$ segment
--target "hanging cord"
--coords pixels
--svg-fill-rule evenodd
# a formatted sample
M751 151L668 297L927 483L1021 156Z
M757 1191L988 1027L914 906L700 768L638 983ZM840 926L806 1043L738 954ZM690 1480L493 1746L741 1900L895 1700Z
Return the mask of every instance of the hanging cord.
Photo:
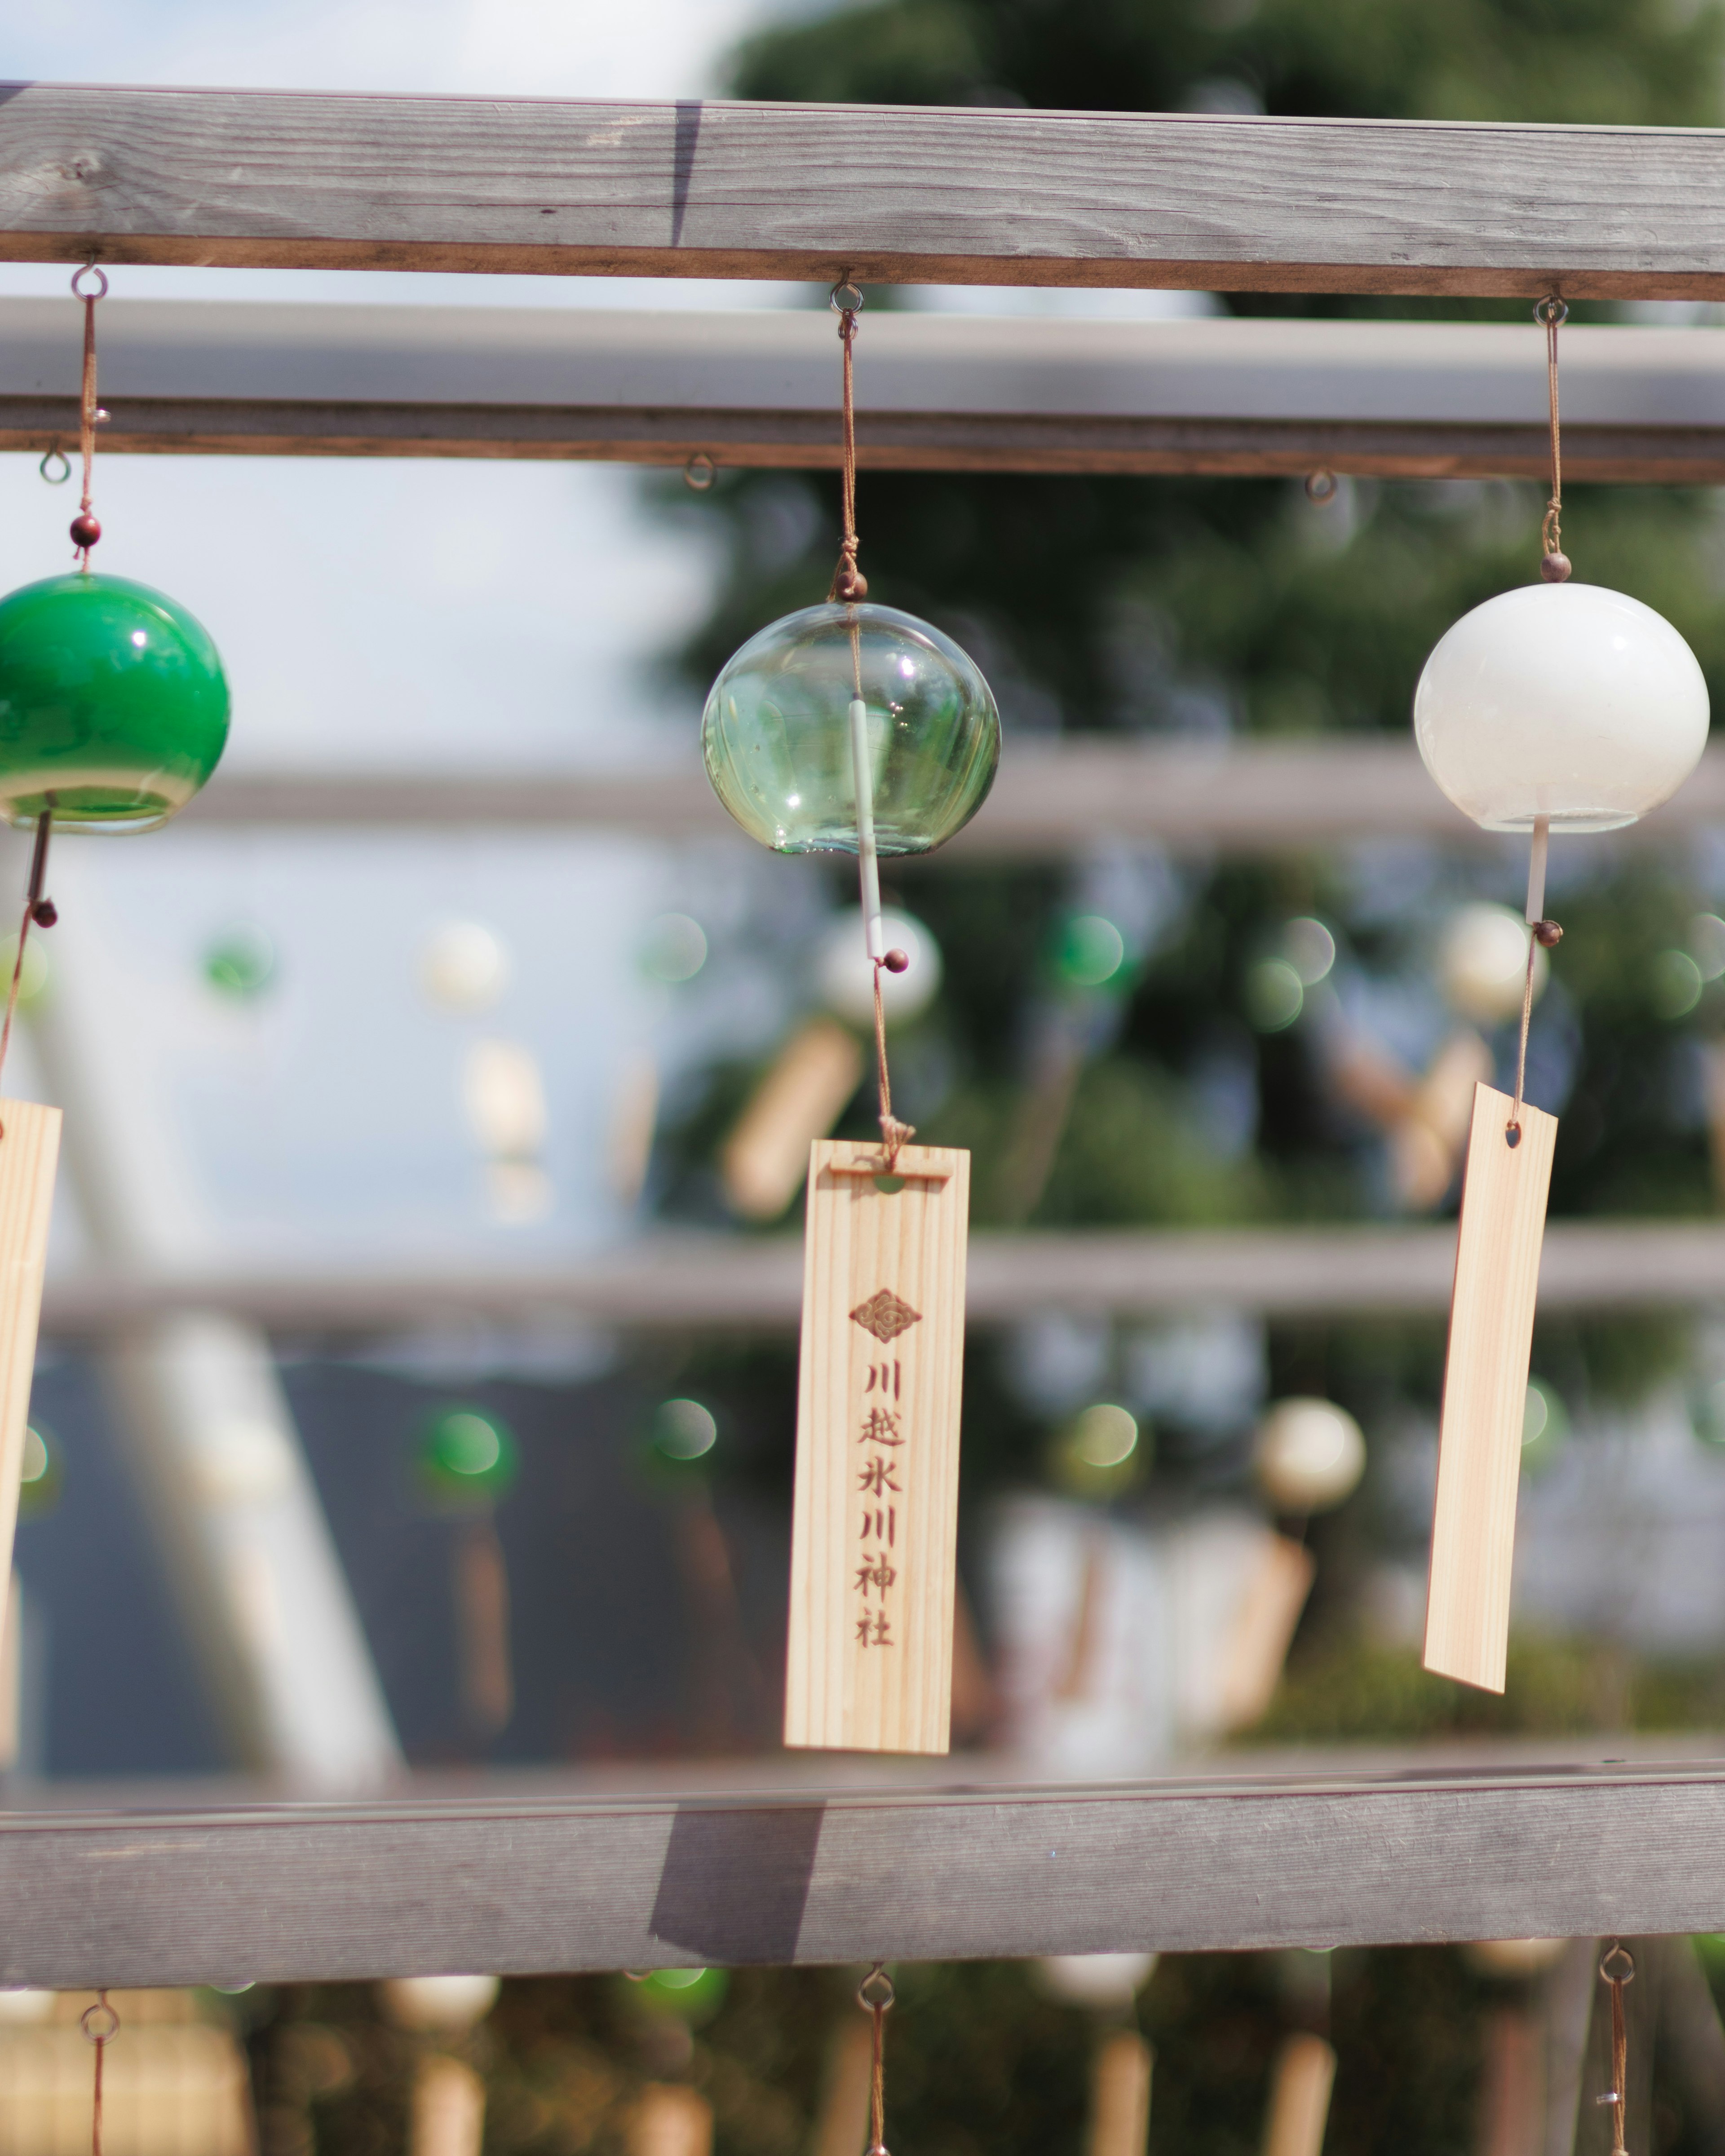
M1537 303L1533 317L1547 331L1549 424L1552 472L1551 494L1543 521L1541 577L1547 583L1562 583L1570 578L1571 563L1562 550L1560 526L1562 501L1558 348L1558 331L1568 316L1566 302L1553 294Z
M101 537L101 526L92 511L92 480L96 425L108 416L98 407L95 326L95 305L107 295L108 283L105 272L92 263L87 263L75 273L71 281L72 294L84 303L85 319L80 422L80 449L83 469L83 486L79 513L71 523L70 532L82 570L86 575L90 569L90 550ZM82 280L91 275L96 281L95 289L85 292Z
M1534 818L1526 916L1530 930L1522 1008L1513 1109L1505 1134L1511 1148L1518 1145L1538 949L1554 947L1562 938L1562 927L1543 914L1549 822L1545 817ZM1548 583L1560 583L1570 578L1571 563L1561 547L1561 453L1558 382L1558 334L1568 313L1566 303L1554 294L1536 304L1533 318L1546 331L1552 479L1550 496L1542 526L1541 578Z
M853 284L843 280L833 288L829 303L839 317L839 332L843 354L841 495L842 536L839 557L828 594L829 602L858 602L866 598L868 586L857 565L859 546L855 513L855 440L854 402L854 351L858 316L865 303L864 294Z
M858 2004L873 2016L870 2112L870 2143L865 2156L889 2156L884 2143L884 2020L895 2001L894 1989L881 1964L876 1964L856 1994Z
M1620 1943L1615 1941L1599 1964L1599 1976L1611 1989L1612 2087L1610 2092L1594 2099L1597 2105L1612 2108L1612 2156L1625 2156L1626 2069L1626 2031L1623 1993L1635 1974L1634 1958Z
M117 2034L121 2025L119 2015L109 2003L106 1989L99 1990L96 2004L85 2010L79 2024L83 2033L95 2047L92 2126L92 2156L102 2156L103 2075L105 2049Z
M901 1150L915 1132L892 1115L881 972L903 973L910 964L907 952L884 947L873 813L874 782L860 655L861 621L853 611L849 622L853 682L849 716L857 819L860 889L868 953L874 969L874 1011L880 1122L887 1173L895 1171ZM854 402L854 342L864 295L846 280L833 288L830 304L839 316L839 332L843 352L843 429L841 474L842 546L827 601L855 607L866 597L868 585L857 567L859 544L855 511L855 444Z
M1512 1148L1519 1144L1537 954L1539 948L1553 949L1562 939L1563 931L1557 921L1543 916L1549 833L1549 819L1535 818L1532 842L1526 917L1530 931L1522 998L1513 1109L1506 1130L1506 1142Z

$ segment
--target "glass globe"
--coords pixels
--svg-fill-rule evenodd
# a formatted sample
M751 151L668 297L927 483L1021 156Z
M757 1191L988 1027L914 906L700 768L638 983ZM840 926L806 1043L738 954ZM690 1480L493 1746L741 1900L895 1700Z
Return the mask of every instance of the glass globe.
M23 587L0 601L0 814L14 825L28 825L50 809L57 826L142 830L165 822L203 785L220 757L228 728L228 692L218 652L203 625L174 601L144 585L114 578L74 573Z
M1700 667L1685 640L1662 617L1630 597L1594 586L1568 583L1517 588L1474 608L1445 633L1428 659L1414 696L1414 732L1426 769L1449 798L1487 830L1527 831L1542 817L1556 830L1600 831L1630 824L1667 798L1696 767L1708 734L1709 700Z
M865 706L875 848L881 855L923 854L941 844L968 822L988 793L998 764L999 730L995 701L978 668L957 644L930 624L885 606L830 603L808 608L770 624L739 649L714 682L702 718L702 746L707 773L725 808L751 836L779 853L859 852L853 701Z
M1327 1399L1294 1397L1276 1404L1262 1419L1254 1442L1253 1465L1260 1488L1276 1511L1299 1515L1327 1510L1342 1502L1358 1483L1366 1466L1366 1445L1359 1425L1347 1411Z
M512 1488L519 1470L519 1451L513 1435L499 1417L475 1409L454 1407L434 1416L423 1431L418 1460L422 1481L431 1495L449 1503L483 1505L501 1500Z

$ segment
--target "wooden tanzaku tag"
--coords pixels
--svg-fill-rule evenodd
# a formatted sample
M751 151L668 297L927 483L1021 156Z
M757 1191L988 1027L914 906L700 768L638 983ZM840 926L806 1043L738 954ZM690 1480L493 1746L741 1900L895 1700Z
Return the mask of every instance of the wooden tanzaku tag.
M889 1178L880 1143L821 1140L813 1145L809 1177L784 1739L787 1746L942 1754L949 1750L969 1156L965 1151L902 1146Z
M1424 1661L1428 1670L1494 1692L1504 1689L1517 1499L1533 1317L1557 1118L1522 1102L1517 1144L1507 1141L1517 1110L1512 1097L1481 1083L1476 1089L1465 1169L1443 1395Z
M59 1109L10 1099L0 1100L0 1586L8 1578L21 1478L62 1120Z

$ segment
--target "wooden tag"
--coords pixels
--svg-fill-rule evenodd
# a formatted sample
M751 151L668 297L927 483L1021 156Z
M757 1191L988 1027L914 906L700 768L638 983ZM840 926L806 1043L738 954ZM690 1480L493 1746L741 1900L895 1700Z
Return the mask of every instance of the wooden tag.
M1532 1326L1557 1118L1522 1103L1520 1142L1512 1148L1505 1136L1514 1106L1511 1097L1481 1083L1476 1089L1465 1171L1444 1388L1424 1660L1426 1669L1497 1693L1504 1687L1517 1499Z
M1273 2064L1270 2104L1262 2145L1263 2156L1321 2156L1337 2057L1327 2041L1312 2034L1301 2033L1287 2037L1281 2045Z
M0 1101L0 1583L9 1576L44 1276L47 1245L63 1117L59 1109L5 1098Z
M784 1739L787 1746L944 1754L949 1748L969 1157L964 1151L906 1147L897 1158L896 1190L876 1186L883 1164L879 1144L819 1140L810 1148Z

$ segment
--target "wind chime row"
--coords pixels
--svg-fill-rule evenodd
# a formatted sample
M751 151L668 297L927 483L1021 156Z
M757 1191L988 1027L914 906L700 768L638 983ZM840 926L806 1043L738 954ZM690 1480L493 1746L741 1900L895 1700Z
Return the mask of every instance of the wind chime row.
M722 669L701 719L704 762L720 802L750 836L780 854L848 853L858 860L865 954L872 967L880 1142L816 1141L809 1158L784 1737L791 1746L944 1753L949 1742L969 1155L921 1146L892 1110L880 979L910 963L883 933L879 860L933 852L982 807L999 764L1000 721L988 685L965 651L933 625L869 600L856 524L854 360L863 295L846 283L833 290L842 359L842 534L827 598L762 629ZM1442 792L1486 829L1531 834L1528 968L1514 1095L1478 1086L1466 1166L1444 1397L1425 1647L1426 1666L1487 1690L1503 1688L1520 1432L1556 1120L1523 1098L1534 950L1562 935L1543 912L1548 837L1625 825L1669 797L1694 767L1707 737L1708 697L1696 659L1672 627L1630 597L1574 582L1562 547L1557 335L1567 310L1554 298L1535 311L1547 336L1553 470L1538 582L1489 599L1450 629L1428 660L1414 697L1415 739ZM148 587L95 572L96 309L107 280L88 265L72 281L85 312L80 509L70 526L76 567L0 600L0 813L36 838L0 1042L4 1063L30 927L53 921L44 880L54 829L146 830L167 821L211 776L228 731L228 690L213 640L186 609ZM0 1557L10 1557L60 1120L56 1110L0 1100Z
M881 936L879 857L932 852L982 807L999 761L999 717L990 690L970 659L932 625L868 602L856 526L853 366L861 293L843 284L832 293L842 351L843 453L840 558L825 603L773 623L739 650L716 681L702 720L706 766L721 801L748 834L782 854L837 851L857 856L866 953L873 967L880 1146L817 1140L809 1160L784 1739L791 1746L942 1753L949 1746L968 1155L916 1147L892 1111L880 976L907 963ZM1535 953L1563 933L1543 913L1548 838L1627 825L1671 796L1695 767L1707 738L1709 701L1698 663L1671 625L1631 597L1574 582L1563 547L1557 336L1568 309L1554 297L1535 310L1547 339L1552 475L1538 582L1488 600L1452 627L1430 656L1414 696L1414 733L1425 767L1446 796L1486 830L1531 834L1527 959L1514 1095L1477 1086L1466 1164L1443 1402L1425 1653L1426 1667L1485 1690L1503 1689L1520 1442L1556 1119L1523 1098Z

